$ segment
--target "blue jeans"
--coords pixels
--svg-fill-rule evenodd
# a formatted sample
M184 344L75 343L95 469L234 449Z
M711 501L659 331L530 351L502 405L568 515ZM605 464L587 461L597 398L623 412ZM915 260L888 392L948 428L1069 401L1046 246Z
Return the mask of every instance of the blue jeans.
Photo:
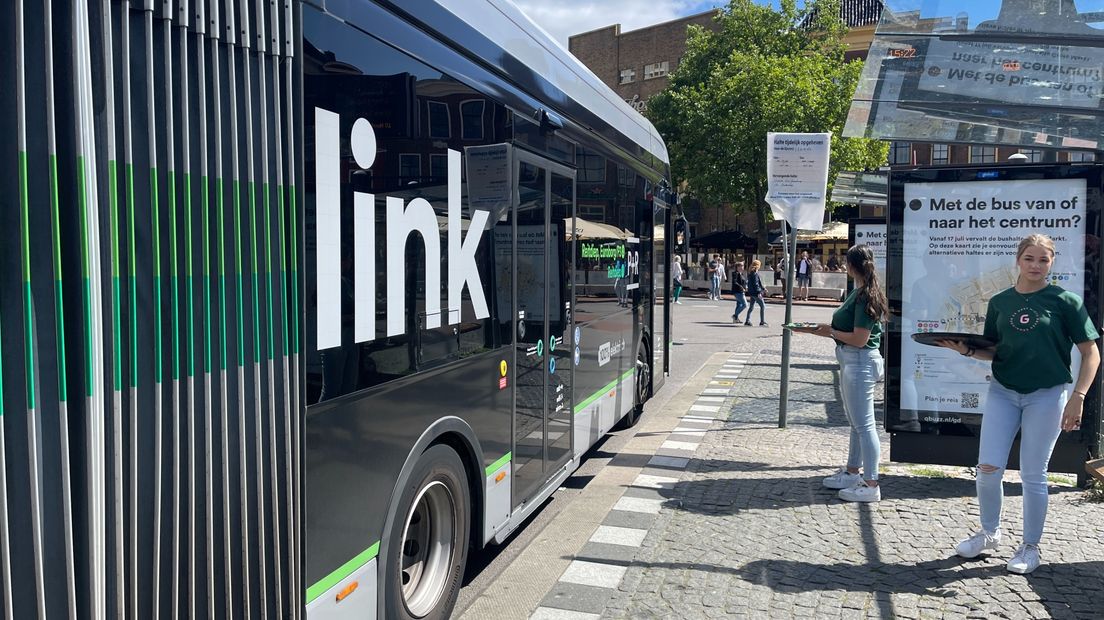
M745 322L750 322L752 314L755 308L755 304L759 304L760 314L760 323L765 323L765 305L761 296L755 296L750 298L749 299L747 316Z
M712 276L711 281L710 295L715 299L720 299L721 293L721 281L720 277L716 276Z
M745 293L738 291L734 291L734 295L736 299L736 304L734 312L733 317L738 320L742 311L747 308L747 304L745 300Z
M1026 394L1021 394L991 380L986 408L983 414L978 461L979 465L989 465L999 468L992 472L984 472L979 468L976 481L982 527L991 533L999 527L1003 500L1003 476L1011 446L1016 435L1020 430L1020 470L1023 492L1023 543L1038 544L1043 531L1048 505L1047 468L1052 451L1060 432L1060 422L1067 398L1065 384L1042 389Z
M847 467L854 470L862 466L863 476L865 480L877 480L880 457L880 442L875 421L874 394L876 384L884 372L884 362L878 350L837 344L836 356L840 366L840 388L843 407L851 427Z

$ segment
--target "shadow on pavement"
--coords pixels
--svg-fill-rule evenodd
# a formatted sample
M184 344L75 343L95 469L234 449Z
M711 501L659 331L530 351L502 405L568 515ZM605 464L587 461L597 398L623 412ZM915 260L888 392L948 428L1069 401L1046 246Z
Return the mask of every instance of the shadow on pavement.
M842 590L873 593L880 603L889 600L888 594L915 594L921 596L946 598L948 602L973 607L974 599L955 601L961 595L955 584L970 579L1019 578L1007 572L1003 564L984 563L952 556L947 558L914 563L886 563L875 561L862 564L838 563L828 565L794 560L757 560L744 565L735 571L744 581L768 587L779 593L797 593L815 590ZM1104 592L1104 561L1044 564L1032 574L1025 576L1030 588L1054 616L1092 617L1101 611L1091 603L1091 592ZM1026 599L1007 583L993 583L993 590L997 604L1016 604Z

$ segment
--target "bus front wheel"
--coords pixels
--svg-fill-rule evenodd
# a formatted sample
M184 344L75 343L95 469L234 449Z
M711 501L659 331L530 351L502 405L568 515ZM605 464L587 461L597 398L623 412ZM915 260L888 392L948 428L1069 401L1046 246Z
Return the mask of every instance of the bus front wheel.
M623 429L631 428L638 422L643 413L643 405L650 395L651 368L650 363L650 356L646 345L642 342L638 350L638 356L635 364L634 381L634 400L632 408L620 421L619 427Z
M463 464L457 454L448 446L439 444L429 448L418 461L401 496L397 514L401 520L392 530L387 552L384 591L385 617L399 619L444 619L450 617L461 585L468 546L470 515L469 488Z

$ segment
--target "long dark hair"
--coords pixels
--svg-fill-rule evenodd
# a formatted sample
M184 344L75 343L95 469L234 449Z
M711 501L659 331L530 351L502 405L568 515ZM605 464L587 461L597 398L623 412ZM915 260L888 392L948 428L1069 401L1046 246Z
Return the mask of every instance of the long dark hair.
M864 285L858 294L858 300L864 304L868 316L877 321L884 321L888 312L888 304L877 277L873 253L868 246L860 244L852 247L846 252L846 260L851 269L862 276Z

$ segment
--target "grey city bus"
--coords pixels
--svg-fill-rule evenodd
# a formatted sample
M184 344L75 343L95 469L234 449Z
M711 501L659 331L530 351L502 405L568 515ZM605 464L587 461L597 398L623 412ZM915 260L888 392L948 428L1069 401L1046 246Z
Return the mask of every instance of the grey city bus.
M613 426L634 424L668 369L667 243L674 205L665 146L653 127L507 0L274 0L14 2L0 17L5 62L0 64L2 136L0 225L10 232L0 250L0 602L4 617L172 617L445 618L452 612L470 549L505 541L576 468L584 454Z

